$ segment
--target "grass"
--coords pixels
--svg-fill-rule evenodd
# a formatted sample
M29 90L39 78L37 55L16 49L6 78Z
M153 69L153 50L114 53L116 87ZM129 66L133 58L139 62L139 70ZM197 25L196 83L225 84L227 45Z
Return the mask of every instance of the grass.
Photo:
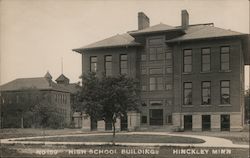
M140 158L144 157L151 158L204 158L210 157L217 158L248 158L249 149L244 149L228 148L232 150L232 154L228 155L222 155L224 154L216 155L210 155L212 154L204 155L173 155L173 149L183 149L183 147L159 147L159 155L123 155L119 154L113 155L102 155L98 156L94 155L75 155L59 154L55 156L49 156L52 157L83 157L88 158L99 157L112 158L110 157L123 158L136 157ZM0 149L0 158L13 157L33 157L31 158L41 157L40 155L29 153L21 153L17 151L24 149L56 149L91 149L89 148L96 149L115 149L119 150L124 149L129 149L140 148L138 147L112 146L88 146L84 145L70 146L55 146L33 145L9 145L1 144ZM245 144L249 144L249 136L248 138L249 132L183 132L183 134L199 135L212 136L224 138L232 140L234 143ZM23 137L32 136L39 136L43 135L43 131L40 129L0 129L0 139L5 138ZM45 135L56 135L73 134L82 133L81 129L67 129L57 130L45 129ZM148 141L152 141L152 136L144 138ZM215 149L213 148L200 148L196 147L197 150L202 149ZM44 156L48 157L49 155Z
M79 129L41 129L27 128L21 129L15 128L11 128L9 129L0 129L0 139L13 138L23 137L38 136L42 136L44 133L46 136L55 135L61 135L70 134L81 133L83 132Z
M122 135L118 134L117 136L116 134L115 141L118 142L138 143L204 143L204 140L195 138L184 137L176 136L170 136L150 135L143 135L139 134L129 135ZM76 136L60 137L40 138L29 139L27 140L34 141L43 141L62 142L112 142L113 137L111 136L113 135L96 135L94 136ZM22 139L25 140L27 139Z
M249 139L249 131L246 131L242 132L185 132L185 134L196 135L211 136L216 137L223 138L231 140L234 144L240 144L249 145L250 140Z

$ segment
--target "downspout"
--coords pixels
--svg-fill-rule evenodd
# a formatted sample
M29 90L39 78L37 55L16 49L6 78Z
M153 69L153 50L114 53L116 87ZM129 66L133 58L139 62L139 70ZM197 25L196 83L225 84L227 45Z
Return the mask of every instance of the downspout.
M179 67L180 75L179 83L180 91L180 98L181 96L180 103L180 108L179 106L180 110L180 116L179 114L180 120L180 128L182 131L182 101L183 97L182 90L183 92L182 87L182 70L183 62L182 49L180 45L180 41L178 41L178 46L180 50L180 69Z

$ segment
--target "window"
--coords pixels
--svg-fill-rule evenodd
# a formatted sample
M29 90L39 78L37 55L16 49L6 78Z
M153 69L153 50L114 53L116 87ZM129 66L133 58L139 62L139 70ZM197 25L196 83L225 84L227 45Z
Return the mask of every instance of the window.
M150 68L149 73L152 74L162 74L162 69L160 68Z
M150 80L150 86L149 84L150 88L149 86L150 90L150 91L159 90L163 90L164 89L163 82L163 78L161 77L151 77Z
M210 64L211 66L210 61L211 63L210 59L211 61L210 54L210 48L203 48L201 54L202 52L201 57L202 55L201 59L202 61L201 60L202 64L201 66L202 72L208 72L212 69L211 68Z
M122 54L121 56L120 54L120 74L128 74L128 58L126 54Z
M209 82L205 81L207 82L202 82L202 105L207 105L211 104L211 82Z
M147 106L146 102L144 101L142 101L141 105L143 106Z
M152 106L162 106L163 105L162 100L156 100L152 101L153 100L149 101L149 104Z
M163 39L161 38L155 38L153 39L149 39L149 45L159 45L163 43Z
M183 72L192 72L192 50L190 49L186 49L188 50L184 50L183 55Z
M172 78L170 77L166 77L166 90L172 90Z
M95 56L91 56L90 59L90 71L92 72L96 72L97 70L97 57Z
M172 73L172 66L168 66L166 69L166 73Z
M141 122L142 124L146 124L147 122L147 116L142 116L141 118Z
M168 105L168 106L172 105L172 99L167 99L166 101L166 105Z
M166 54L166 59L167 59L171 60L172 58L172 53L168 52Z
M168 84L170 83L166 84L166 90L172 90L172 84Z
M184 96L183 101L184 105L192 105L192 83L190 82L185 82L183 88L184 86L183 94Z
M108 76L112 75L112 56L110 55L106 56L105 57L105 75Z
M17 94L16 99L16 103L19 103L19 96Z
M143 91L146 91L147 89L147 79L146 78L142 78L140 83L141 87L142 92Z
M146 55L145 54L141 54L141 61L146 61Z
M51 95L48 95L47 99L50 104L51 102Z
M221 47L221 48L220 52L221 50L220 57L220 68L222 71L229 70L230 68L229 63L230 65L230 51L229 47Z
M146 75L147 73L147 69L145 67L141 67L141 73L142 75Z
M168 124L172 124L172 115L166 115L166 123Z
M163 48L161 47L152 47L150 48L149 49L149 53L150 57L149 55L150 60L164 60L165 56L164 58Z
M230 81L221 81L220 88L221 86L221 104L229 104L230 102Z

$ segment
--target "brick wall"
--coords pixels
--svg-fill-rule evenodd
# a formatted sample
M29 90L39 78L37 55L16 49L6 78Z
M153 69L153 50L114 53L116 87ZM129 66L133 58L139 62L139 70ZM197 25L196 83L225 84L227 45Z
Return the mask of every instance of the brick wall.
M190 42L186 43L182 43L178 45L173 46L174 52L174 92L175 100L174 111L176 112L180 111L180 105L182 105L183 96L182 91L182 86L183 82L193 82L192 90L193 96L193 103L192 107L182 107L181 110L183 112L194 112L211 111L218 112L218 111L225 112L223 111L232 112L241 112L241 103L240 101L242 93L241 93L243 86L242 79L244 74L241 70L243 65L239 63L243 62L241 56L242 53L240 40L224 40L202 41ZM230 72L220 72L220 46L230 46ZM230 105L226 106L220 106L220 80L230 80ZM183 74L182 71L183 49L192 49L193 57L193 71L189 74ZM210 46L211 50L211 72L205 73L201 72L201 48L205 48ZM207 106L201 106L201 81L211 81L211 105ZM182 80L180 77L182 74Z

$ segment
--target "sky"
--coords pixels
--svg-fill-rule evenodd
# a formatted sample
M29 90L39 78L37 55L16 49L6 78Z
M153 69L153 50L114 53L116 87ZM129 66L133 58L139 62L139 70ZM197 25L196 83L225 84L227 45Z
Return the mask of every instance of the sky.
M215 26L244 33L249 33L249 11L250 5L248 0L125 0L64 0L0 0L0 85L18 78L41 77L49 70L54 80L63 72L72 82L76 82L80 81L79 77L81 74L81 55L71 50L111 36L124 33L128 31L137 29L137 13L143 11L150 19L150 25L154 25L159 23L163 23L174 26L179 26L181 22L181 9L187 9L189 13L190 24L205 23L213 22ZM249 87L249 66L245 70L246 74L245 82L247 87Z

